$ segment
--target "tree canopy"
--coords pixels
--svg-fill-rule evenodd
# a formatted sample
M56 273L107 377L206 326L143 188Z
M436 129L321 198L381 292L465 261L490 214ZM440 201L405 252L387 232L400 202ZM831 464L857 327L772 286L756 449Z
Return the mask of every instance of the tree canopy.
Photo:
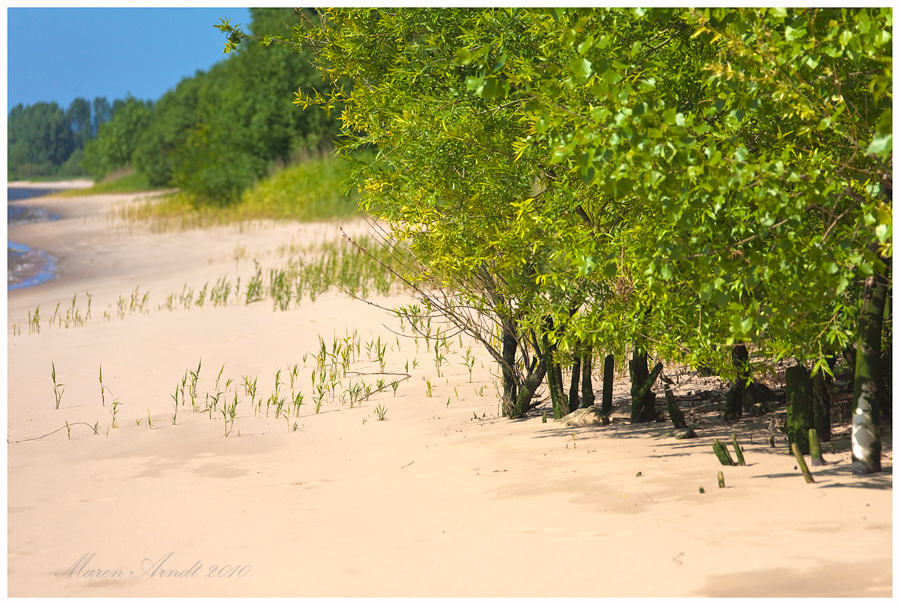
M553 364L586 346L654 353L667 360L729 368L732 347L747 345L762 364L787 357L826 373L829 359L855 342L865 291L890 284L892 168L892 13L890 9L345 9L328 10L284 41L297 51L314 53L316 64L332 85L332 92L301 88L296 102L342 112L342 151L376 147L377 159L358 169L365 207L410 243L423 268L422 278L454 287L462 302L492 316L518 339L522 379L551 348ZM244 32L226 26L230 47L241 42Z

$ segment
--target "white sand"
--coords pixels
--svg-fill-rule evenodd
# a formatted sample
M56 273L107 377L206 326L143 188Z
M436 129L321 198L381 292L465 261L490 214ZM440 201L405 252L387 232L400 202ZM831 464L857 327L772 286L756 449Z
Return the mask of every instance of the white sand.
M336 293L287 311L273 311L271 301L222 307L160 310L168 294L239 274L246 285L257 257L264 268L280 266L279 247L337 235L337 225L289 225L167 234L138 234L112 229L104 211L122 196L43 201L62 220L17 227L9 238L57 256L60 278L8 294L8 596L643 596L892 596L892 452L886 447L886 472L869 478L850 475L846 433L838 439L832 465L815 471L816 484L807 486L784 447L770 448L764 422L747 420L733 429L699 425L700 439L683 442L657 435L670 426L630 426L621 407L612 426L572 430L536 417L513 422L500 418L488 356L478 349L472 384L457 340L440 379L424 341L395 341L396 320L371 306ZM408 360L413 378L353 408L330 401L314 414L310 378L320 334L327 342L356 330L364 343L378 337L389 344L387 372L402 372ZM222 398L240 398L233 433L225 438L222 414L199 414L180 406L173 426L171 394L201 359L199 398L215 390L216 373L233 381ZM276 370L282 369L282 394L289 393L287 367L300 364L298 387L306 396L298 419L255 413L241 385L244 376L258 377L258 398L273 394ZM747 467L721 467L711 451L712 437L729 438L734 431L744 445ZM46 326L55 306L85 311L91 294L91 317L83 327ZM117 300L149 291L147 313L118 314ZM27 314L40 306L41 333L29 334ZM353 371L376 372L363 347ZM150 577L155 562L186 577ZM56 410L51 363L65 389ZM627 383L616 384L618 403L627 404ZM118 428L111 428L111 401L118 398ZM716 488L717 471L724 470L727 489ZM388 408L383 423L374 416L378 405ZM102 407L99 367L108 391ZM398 294L382 304L397 305L407 299ZM433 382L433 397L426 397L425 377Z
M39 182L37 181L8 181L8 187L12 188L33 189L81 189L93 187L93 181L88 179L72 179L73 180Z

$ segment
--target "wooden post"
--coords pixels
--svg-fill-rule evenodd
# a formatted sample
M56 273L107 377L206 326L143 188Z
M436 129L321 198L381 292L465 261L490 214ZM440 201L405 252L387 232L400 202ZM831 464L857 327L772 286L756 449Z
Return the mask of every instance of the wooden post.
M612 394L613 386L614 364L614 356L610 354L605 357L604 364L603 384L601 410L604 415L609 415L612 408Z
M746 465L741 447L739 445L734 434L732 436L732 441L735 451L739 467L740 466L744 466Z
M724 413L726 420L737 420L742 417L744 402L748 394L751 405L753 403L752 398L752 392L748 391L748 383L750 375L749 370L749 355L745 345L743 343L739 343L732 348L732 363L736 370L736 376L732 387L726 396L726 405Z
M806 464L802 453L797 443L791 443L791 450L797 459L798 465L807 483L816 483Z
M808 371L803 365L795 365L786 370L786 425L785 430L789 442L797 444L803 454L809 454L808 430L813 427L813 385Z
M824 370L820 370L816 375L812 377L813 389L813 414L814 418L813 423L817 433L821 440L826 442L831 441L831 421L830 417L832 400Z
M815 467L825 465L825 462L822 456L819 442L817 437L817 433L816 429L810 429L809 432L810 454L810 464Z
M734 461L731 457L726 447L716 439L714 439L713 448L714 452L722 465L727 466L733 466L735 465Z
M679 408L673 394L667 385L665 392L665 396L667 403L667 410L675 429L687 429L688 427L683 414Z
M569 400L569 412L579 409L581 403L579 389L582 372L581 371L581 360L580 356L575 356L575 357L571 371L571 376L570 387L568 396Z
M587 408L593 406L595 402L595 396L593 390L592 374L593 356L593 349L591 346L582 358L581 367L581 408Z

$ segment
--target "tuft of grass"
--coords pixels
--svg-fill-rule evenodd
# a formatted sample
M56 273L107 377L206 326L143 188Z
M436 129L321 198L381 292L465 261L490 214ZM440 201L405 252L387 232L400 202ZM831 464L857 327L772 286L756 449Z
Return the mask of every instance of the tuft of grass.
M52 368L51 372L51 376L54 387L54 393L56 402L55 407L57 409L59 408L62 396L65 389L63 384L57 383L56 376L55 363L51 361Z
M122 404L118 399L114 399L111 405L112 421L111 428L118 428L117 411L118 406ZM148 419L149 422L149 416Z
M376 416L379 421L384 421L387 410L383 405L379 405L375 408L374 412Z

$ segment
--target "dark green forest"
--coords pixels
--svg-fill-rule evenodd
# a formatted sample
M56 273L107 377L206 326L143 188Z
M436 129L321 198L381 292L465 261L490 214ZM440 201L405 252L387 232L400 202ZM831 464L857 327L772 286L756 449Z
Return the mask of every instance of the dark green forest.
M276 48L246 45L209 69L184 79L157 100L141 100L130 97L109 102L106 98L75 99L68 109L59 107L55 102L13 107L8 116L8 180L89 176L98 182L116 172L132 168L146 179L151 187L178 187L204 202L229 203L275 168L330 147L337 132L337 120L319 108L303 111L291 102L297 89L322 88L322 80L310 63L310 57ZM278 34L288 36L299 18L293 8L266 9L253 8L249 30L256 35Z

